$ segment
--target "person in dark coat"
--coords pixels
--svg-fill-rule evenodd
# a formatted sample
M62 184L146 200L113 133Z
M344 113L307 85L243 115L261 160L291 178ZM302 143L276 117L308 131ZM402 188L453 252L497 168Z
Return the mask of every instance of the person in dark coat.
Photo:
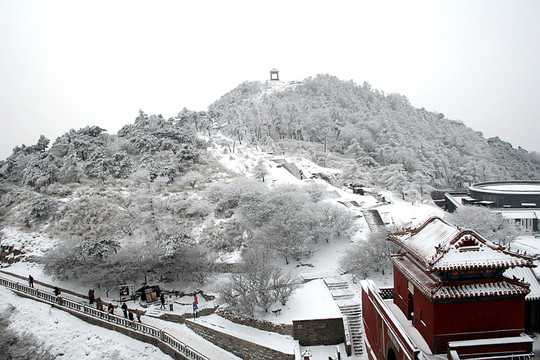
M124 302L121 307L124 314L124 317L127 318L128 318L128 313L127 315L128 308L127 304Z
M160 300L161 304L160 309L165 309L163 310L167 309L165 307L165 298L163 293L161 293Z
M30 274L28 278L29 286L33 288L34 286L34 279Z
M115 314L114 313L114 305L111 303L109 303L108 308L108 313L111 315Z
M94 294L94 290L92 289L90 289L88 294L89 300L89 304L93 304L95 299Z
M58 287L54 287L54 294L55 296L59 296L61 292L59 288Z
M129 311L129 320L133 322L134 320L134 316L132 311Z

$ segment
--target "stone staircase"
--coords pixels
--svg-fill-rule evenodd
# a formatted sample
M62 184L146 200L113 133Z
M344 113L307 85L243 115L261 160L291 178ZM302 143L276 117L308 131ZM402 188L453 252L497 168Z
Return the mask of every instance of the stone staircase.
M329 279L325 278L324 280L334 299L335 300L351 299L354 297L354 293L350 290L347 282L342 281L335 278L331 278Z
M352 349L352 355L360 355L363 351L363 344L362 335L363 331L362 326L362 322L361 305L356 302L354 293L349 288L348 283L338 276L333 277L324 278L325 283L337 304L344 318L347 336L350 341Z
M384 230L385 226L384 222L379 213L378 210L371 209L369 210L363 210L362 212L364 216L366 223L367 221L368 226L372 232L376 232L382 230Z
M349 304L347 305L338 305L348 325L349 330L349 334L352 346L352 355L358 355L362 354L363 350L362 329L362 323L361 304Z

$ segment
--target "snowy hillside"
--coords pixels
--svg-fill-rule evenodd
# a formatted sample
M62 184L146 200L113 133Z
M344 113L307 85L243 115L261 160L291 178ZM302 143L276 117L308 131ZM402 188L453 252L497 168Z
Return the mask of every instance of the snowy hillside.
M340 275L340 259L355 242L363 241L370 230L362 213L367 209L377 209L387 225L399 227L416 225L432 215L443 215L440 209L429 203L412 204L395 197L389 192L376 193L353 194L351 190L334 182L341 170L322 167L305 158L292 154L270 154L254 147L237 144L234 153L229 152L226 146L214 145L207 150L224 168L223 174L230 178L243 177L256 178L256 168L262 164L267 170L264 183L271 188L290 184L302 187L318 185L326 195L324 202L344 209L354 215L356 231L347 237L314 244L310 256L287 264L279 260L281 269L300 279L315 279L297 287L291 294L285 306L278 304L271 305L272 309L281 309L278 315L271 312L256 314L261 319L276 323L291 323L293 319L300 319L308 317L324 317L339 314L337 303L323 281ZM0 288L1 293L17 310L4 309L8 312L13 312L11 328L18 332L25 331L35 335L54 354L63 354L69 358L83 356L87 358L99 358L103 356L119 359L133 358L133 352L120 350L130 348L142 358L163 358L163 354L156 348L135 341L129 338L98 329L55 310L46 315L44 321L50 319L54 325L42 323L38 326L28 326L34 317L43 317L42 305L35 305L29 300L22 300L15 297L6 289ZM39 232L26 232L13 226L4 228L2 244L24 249L24 260L5 269L24 276L31 274L37 279L85 294L88 286L70 278L61 279L53 274L43 273L43 264L32 261L46 254L53 247L58 246L58 239ZM290 338L275 337L272 341L264 332L241 329L236 330L236 325L209 316L205 321L212 326L231 327L223 331L242 333L252 341L273 348L281 349L285 346L291 353L299 346ZM226 274L214 273L203 285L189 281L159 283L166 289L182 289L187 292L202 288L205 293L215 294L219 293L219 285ZM179 333L185 338L195 338L191 342L202 352L213 351L214 346L206 343L193 334ZM387 272L384 276L379 273L371 274L382 285L391 285L391 275ZM353 301L358 295L358 290L348 275L342 278L349 283ZM197 232L202 233L214 217L212 215L200 221ZM117 302L113 290L107 298L104 288L98 293L107 301ZM189 307L183 307L179 304L186 301L179 299L175 307L175 313L189 312ZM74 329L76 335L69 337L60 331L64 326ZM216 358L236 358L231 354L218 354ZM326 350L322 349L310 349L315 353L320 352L323 357ZM234 220L236 214L231 218L217 219L222 222ZM153 316L160 316L161 311L156 308ZM294 164L294 167L287 167L283 164ZM383 197L387 200L383 203L379 200ZM222 136L222 141L231 141ZM238 252L237 261L242 259ZM178 329L173 331L190 331ZM57 336L47 336L53 333Z
M475 131L459 121L446 118L444 114L412 107L406 96L394 93L388 94L373 88L367 83L360 85L325 74L294 83L270 81L263 82L244 82L209 107L214 117L214 123L238 141L248 141L265 146L292 139L314 144L310 158L319 163L325 162L327 149L355 160L355 164L360 171L369 173L372 179L361 178L382 187L403 192L405 196L416 198L422 191L421 187L454 188L463 186L467 183L503 179L540 179L540 162L537 154L532 154L521 148L515 149L511 144L501 141L498 137L486 139L481 132Z

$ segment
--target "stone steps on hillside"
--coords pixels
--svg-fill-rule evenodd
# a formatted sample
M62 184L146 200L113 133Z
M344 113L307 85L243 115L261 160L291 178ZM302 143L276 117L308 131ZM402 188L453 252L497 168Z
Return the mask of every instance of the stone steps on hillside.
M343 305L338 305L345 319L348 326L353 355L359 355L363 353L362 321L361 310L360 304L347 304Z
M355 296L354 292L349 289L349 284L340 276L334 276L332 277L325 277L324 280L332 296L337 302L339 308L343 316L346 327L347 341L350 341L353 355L359 355L363 353L362 318L361 306L354 300Z
M385 228L385 224L378 210L372 209L368 210L363 210L362 212L364 216L366 222L371 231L375 232Z

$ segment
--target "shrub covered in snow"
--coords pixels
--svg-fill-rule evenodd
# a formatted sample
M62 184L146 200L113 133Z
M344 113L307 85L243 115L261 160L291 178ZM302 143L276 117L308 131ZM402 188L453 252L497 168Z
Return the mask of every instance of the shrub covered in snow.
M226 303L233 312L245 315L252 316L261 311L267 312L274 303L279 301L282 305L286 304L287 299L296 286L297 280L288 274L284 274L280 268L276 266L267 252L260 249L251 249L244 255L242 263L238 266L237 273L231 275L229 282L223 284L220 290L220 297L222 301Z
M340 267L355 278L366 279L370 273L376 272L380 272L384 273L385 268L389 267L390 263L390 255L398 250L398 246L390 241L386 240L387 231L371 232L365 241L361 241L357 244L353 246L351 250L340 260Z

